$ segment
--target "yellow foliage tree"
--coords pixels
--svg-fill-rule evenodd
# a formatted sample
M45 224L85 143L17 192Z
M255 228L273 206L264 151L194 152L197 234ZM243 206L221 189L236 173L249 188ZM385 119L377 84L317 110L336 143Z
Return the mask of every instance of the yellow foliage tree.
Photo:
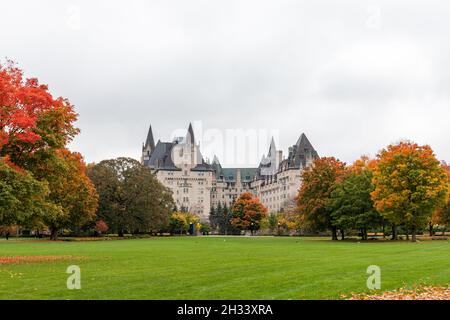
M379 153L377 164L374 169L373 182L376 188L371 194L375 207L387 220L397 225L402 224L411 230L412 241L416 241L416 235L417 229L424 226L431 218L432 213L444 204L448 191L448 179L447 174L429 146L420 146L411 142L402 142L395 145L391 145Z

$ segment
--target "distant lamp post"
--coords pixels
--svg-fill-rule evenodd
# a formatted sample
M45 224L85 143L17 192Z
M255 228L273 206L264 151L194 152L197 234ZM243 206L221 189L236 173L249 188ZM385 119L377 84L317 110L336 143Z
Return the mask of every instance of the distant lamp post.
M254 224L255 223L251 222L251 235L253 235L254 229Z
M280 234L280 226L281 226L280 222L278 222L277 227L277 231L279 236Z

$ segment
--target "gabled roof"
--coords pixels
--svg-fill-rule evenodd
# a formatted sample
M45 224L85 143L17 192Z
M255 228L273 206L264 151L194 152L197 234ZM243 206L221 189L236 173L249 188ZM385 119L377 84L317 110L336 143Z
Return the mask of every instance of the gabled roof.
M297 142L293 147L292 153L290 153L288 159L289 163L289 167L306 167L307 158L319 158L318 154L304 133L302 133Z
M151 167L155 169L177 170L181 170L175 166L172 159L172 149L174 145L173 143L163 142L158 141L157 145L151 154L150 159L144 164Z

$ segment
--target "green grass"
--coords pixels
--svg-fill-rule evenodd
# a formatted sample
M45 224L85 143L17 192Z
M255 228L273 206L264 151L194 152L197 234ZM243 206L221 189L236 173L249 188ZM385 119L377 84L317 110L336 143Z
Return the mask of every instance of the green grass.
M71 262L63 261L27 264L0 265L0 299L339 299L342 294L366 291L366 270L369 265L381 266L382 280L382 290L391 290L407 285L422 284L445 285L450 283L450 241L431 241L418 243L377 241L363 243L353 242L334 242L322 239L274 237L174 237L113 241L62 242L10 240L0 240L0 256L59 255L85 256L88 260ZM65 269L73 263L81 267L81 290L67 290Z

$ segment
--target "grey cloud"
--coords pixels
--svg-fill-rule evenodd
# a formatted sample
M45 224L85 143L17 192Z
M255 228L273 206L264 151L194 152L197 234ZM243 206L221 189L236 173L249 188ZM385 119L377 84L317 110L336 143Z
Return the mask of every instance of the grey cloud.
M448 32L450 28L450 5L441 1L408 1L402 5L389 1L281 1L130 1L44 1L18 0L2 4L0 55L15 59L27 73L50 85L52 92L67 97L75 104L80 117L78 124L82 131L70 147L82 152L89 162L124 155L137 158L149 124L153 125L156 139L168 140L174 129L187 128L189 121L202 120L204 128L246 128L277 129L280 133L280 147L286 150L304 131L321 155L334 155L348 162L363 154L373 154L387 144L406 137L431 144L441 158L450 159L448 144L449 128L443 120L449 118L450 78Z

